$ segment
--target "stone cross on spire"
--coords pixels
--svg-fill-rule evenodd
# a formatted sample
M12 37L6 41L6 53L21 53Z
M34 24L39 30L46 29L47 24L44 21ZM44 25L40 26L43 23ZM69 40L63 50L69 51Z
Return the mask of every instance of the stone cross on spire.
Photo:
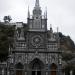
M39 0L36 0L35 7L39 7Z

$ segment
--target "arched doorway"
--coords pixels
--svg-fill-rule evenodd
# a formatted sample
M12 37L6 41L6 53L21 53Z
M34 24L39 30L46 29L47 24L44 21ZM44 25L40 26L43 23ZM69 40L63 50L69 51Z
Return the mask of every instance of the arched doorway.
M15 68L16 66L16 75L23 75L23 65L21 63L17 63L19 64L16 64Z
M56 75L57 66L53 63L51 66L51 75Z
M36 58L37 59L35 59L30 63L30 67L32 71L31 74L32 75L41 75L41 71L44 67L44 63L43 65L42 61L40 61L40 60Z

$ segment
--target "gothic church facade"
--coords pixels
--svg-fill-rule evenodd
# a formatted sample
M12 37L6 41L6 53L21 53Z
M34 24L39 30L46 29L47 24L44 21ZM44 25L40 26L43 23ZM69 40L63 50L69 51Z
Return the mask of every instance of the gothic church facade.
M50 30L47 30L47 10L44 15L42 15L42 11L40 6L39 4L39 0L36 0L34 9L33 10L33 15L31 16L29 11L28 9L28 13L27 24L21 23L18 27L18 24L15 29L16 31L15 30L14 41L14 47L13 49L9 48L9 57L7 61L7 70L6 74L4 72L4 75L58 75L62 75L62 65L61 61L62 57L61 54L62 52L60 48L60 39L57 31L55 34L52 29L52 27L50 27ZM24 27L27 27L27 30L25 30L26 28Z

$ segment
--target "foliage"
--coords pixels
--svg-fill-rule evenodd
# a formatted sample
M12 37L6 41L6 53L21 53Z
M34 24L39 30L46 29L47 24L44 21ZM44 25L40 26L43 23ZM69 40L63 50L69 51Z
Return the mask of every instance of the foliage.
M73 57L74 59L74 55L72 53L68 53L64 52L63 54L62 52L62 60L65 60L66 62L72 59Z
M3 61L7 59L8 51L9 47L9 43L11 47L13 47L13 43L12 45L13 41L14 33L15 26L11 26L2 24L0 22L0 60Z
M3 18L4 22L10 22L12 20L11 16L7 15L9 16L4 16L4 20Z
M60 32L59 34L61 47L64 48L68 49L66 50L74 51L75 49L75 45L73 41L70 37L71 36L66 36L64 35Z
M63 35L60 31L59 35L60 39L60 44L63 51L62 56L63 56L63 60L67 61L72 59L74 56L72 53L75 52L74 49L75 51L75 45L71 38L69 37L71 36L67 36Z
M74 58L75 58L74 51L75 53L75 45L73 41L70 37L71 36L67 36L63 35L60 31L59 35L60 39L60 45L63 51L62 54L62 60L66 62L66 63ZM67 64L66 68L65 69L65 70L67 74L65 75L68 75L68 71L73 68L70 66L72 65Z

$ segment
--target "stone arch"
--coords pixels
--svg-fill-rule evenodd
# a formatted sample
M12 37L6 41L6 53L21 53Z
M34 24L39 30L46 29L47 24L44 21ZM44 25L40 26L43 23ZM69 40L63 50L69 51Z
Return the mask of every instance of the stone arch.
M22 62L21 64L20 62L16 64L15 67L17 69L23 69L24 68Z
M20 62L16 64L15 67L16 71L16 75L23 75L23 71L24 67L23 64L21 64Z
M52 63L50 67L51 71L50 70L50 75L57 75L57 65L54 63Z
M33 60L37 58L38 59L44 64L45 64L44 60L39 56L32 56L32 60L31 58L29 63L33 61Z
M44 69L44 64L40 59L36 58L29 63L29 67L31 71L31 75L36 75L37 72L37 75L41 75L42 71L40 70Z
M22 60L18 61L20 60L17 58L18 59L15 63L15 66L19 63L23 65L25 64Z
M40 59L36 58L34 59L29 63L29 67L32 68L33 68L33 64L35 67L35 65L39 65L40 69L43 69L44 68L44 64Z

